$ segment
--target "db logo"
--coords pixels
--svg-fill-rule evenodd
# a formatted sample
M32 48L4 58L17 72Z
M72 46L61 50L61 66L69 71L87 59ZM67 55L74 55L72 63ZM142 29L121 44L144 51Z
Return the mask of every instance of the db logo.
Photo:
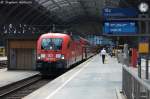
M50 58L53 57L53 54L48 54L49 59Z

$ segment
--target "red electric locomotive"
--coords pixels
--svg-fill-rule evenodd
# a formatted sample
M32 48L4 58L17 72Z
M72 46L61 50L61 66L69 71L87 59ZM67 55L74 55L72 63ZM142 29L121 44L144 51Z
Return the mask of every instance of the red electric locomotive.
M37 69L43 74L54 74L60 70L65 70L69 68L70 68L70 66L91 56L93 54L88 54L89 52L89 48L86 46L89 46L89 42L86 40L78 36L74 36L74 38L67 34L55 33L48 33L40 36L37 42Z

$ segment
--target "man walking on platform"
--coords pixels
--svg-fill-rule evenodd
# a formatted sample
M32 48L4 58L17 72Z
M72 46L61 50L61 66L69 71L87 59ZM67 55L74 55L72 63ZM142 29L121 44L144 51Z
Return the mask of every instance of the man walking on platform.
M102 49L100 54L102 55L102 61L104 65L105 62L106 50L104 48Z

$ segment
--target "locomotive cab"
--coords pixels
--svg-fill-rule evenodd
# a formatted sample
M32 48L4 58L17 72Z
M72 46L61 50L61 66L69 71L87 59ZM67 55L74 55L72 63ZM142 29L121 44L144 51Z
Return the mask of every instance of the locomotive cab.
M64 43L67 43L67 39L68 39L66 35L62 34L56 34L58 33L54 34L48 33L49 34L45 34L41 36L38 40L37 45L37 70L38 70L44 74L44 73L48 74L54 72L54 73L58 71L55 70L64 70L66 68L67 64L67 62L65 58L66 56L64 50L65 52L66 46L63 45L67 45Z
M89 45L90 46L88 41L85 39L78 36L71 36L66 34L56 33L49 33L45 34L42 34L39 38L37 42L37 70L39 70L40 71L42 75L56 74L59 72L64 71L67 69L68 69L75 64L80 62L88 58L92 55L90 52L90 47L86 47Z

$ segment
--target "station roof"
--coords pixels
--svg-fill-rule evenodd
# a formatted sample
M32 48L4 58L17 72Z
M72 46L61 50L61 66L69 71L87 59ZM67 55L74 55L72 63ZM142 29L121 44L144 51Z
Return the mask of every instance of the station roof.
M77 20L87 19L91 20L92 19L96 20L98 19L99 21L102 16L101 14L102 12L102 8L107 5L114 6L118 6L119 4L119 2L115 0L116 1L112 0L34 0L38 3L44 7L48 11L51 13L51 16L55 16L56 19L66 23L67 22L71 22Z
M6 17L7 17L6 21L10 21L7 19L14 19L11 17L15 17L18 22L18 18L20 22L24 21L30 24L31 21L33 22L31 24L39 24L37 23L43 24L41 23L45 24L50 22L61 23L69 23L76 22L84 20L92 20L97 21L102 20L102 9L107 6L112 7L116 7L121 6L125 7L130 6L136 6L139 0L31 0L32 2L32 4L22 6L22 5L14 5L7 6L9 5L3 5L5 6L0 5L1 11L0 9L0 13L4 14L5 15L4 13L6 13Z
M61 26L61 28L69 28L69 26L70 24L83 23L88 21L93 22L101 23L102 22L99 22L103 20L102 9L105 7L134 7L138 5L139 1L140 0L30 0L33 2L30 4L21 5L17 4L2 5L0 1L0 20L1 24L10 24L17 25L16 27L20 26L20 24L24 24L28 26L32 26L41 30L41 31L50 30L51 30L54 24L57 25ZM31 1L29 0L22 0L25 1ZM20 0L15 0L18 1L22 1ZM14 0L9 0L12 1ZM150 0L146 0L148 1Z
M59 22L69 23L72 22L76 22L76 20L80 21L84 19L89 20L94 20L98 21L102 19L102 9L107 6L112 7L116 7L120 6L125 7L137 6L137 5L139 2L139 0L35 0L35 2L36 2L44 7L49 12L51 16L55 17L56 20L59 20Z

